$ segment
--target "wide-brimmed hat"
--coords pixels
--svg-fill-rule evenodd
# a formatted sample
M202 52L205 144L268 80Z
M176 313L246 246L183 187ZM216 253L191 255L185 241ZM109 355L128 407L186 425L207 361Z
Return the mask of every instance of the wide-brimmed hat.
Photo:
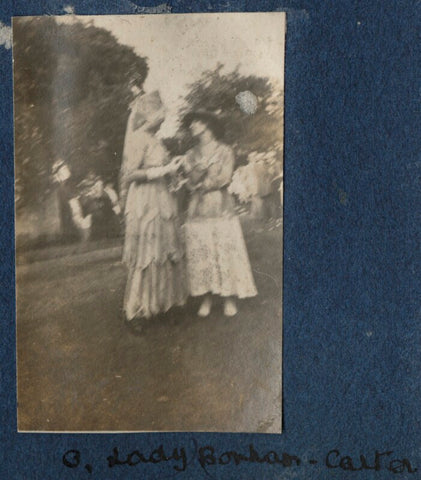
M182 124L185 128L189 128L192 123L196 121L199 121L207 125L207 126L212 132L216 139L222 139L224 135L224 128L222 123L220 119L213 113L206 111L198 110L196 111L192 111L188 113L184 116L182 120Z

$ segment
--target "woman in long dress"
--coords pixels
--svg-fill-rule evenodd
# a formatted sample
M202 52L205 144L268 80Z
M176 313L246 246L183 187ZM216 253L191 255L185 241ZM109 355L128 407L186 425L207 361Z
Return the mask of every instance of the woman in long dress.
M170 162L169 155L161 141L155 135L165 117L165 112L158 92L137 97L133 104L127 127L120 180L122 200L125 205L125 238L123 254L123 260L129 270L124 300L124 310L127 322L138 331L142 329L142 320L167 311L173 306L183 306L187 297L187 289L184 248L181 235L176 200L169 190L166 177L178 169L177 161Z
M185 232L187 266L189 282L189 291L192 296L205 296L197 314L204 317L210 314L212 306L212 294L224 298L224 314L231 317L237 313L236 299L254 297L257 293L239 219L234 210L234 205L228 187L231 182L234 168L234 154L232 148L220 141L222 134L220 123L213 115L202 112L187 114L183 123L190 128L193 134L198 140L198 144L188 152L183 162L188 178L187 185L190 191L190 197Z

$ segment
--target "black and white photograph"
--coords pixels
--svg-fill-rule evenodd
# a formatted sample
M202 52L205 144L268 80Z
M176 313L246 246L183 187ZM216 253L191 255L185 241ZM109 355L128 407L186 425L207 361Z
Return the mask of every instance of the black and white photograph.
M18 430L25 432L233 432L282 433L282 310L284 71L286 16L283 12L236 13L13 17L17 376Z

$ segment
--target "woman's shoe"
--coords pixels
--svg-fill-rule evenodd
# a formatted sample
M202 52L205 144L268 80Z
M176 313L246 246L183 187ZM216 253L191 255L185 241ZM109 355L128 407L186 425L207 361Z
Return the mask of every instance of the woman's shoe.
M238 312L235 300L231 298L227 299L226 299L224 303L224 315L230 317L235 316L237 313Z
M198 316L202 317L206 317L210 314L212 305L212 300L210 296L206 296L202 303L198 312Z
M125 323L125 324L128 329L133 335L140 336L142 335L144 331L144 327L143 322L139 319L134 319L130 321L129 322L126 318Z

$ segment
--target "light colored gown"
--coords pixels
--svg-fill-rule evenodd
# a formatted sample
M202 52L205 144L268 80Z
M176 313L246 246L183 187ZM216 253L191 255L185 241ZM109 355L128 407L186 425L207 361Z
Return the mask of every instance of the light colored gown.
M128 129L126 136L121 177L124 197L125 184L127 189L127 198L125 206L125 240L123 254L123 260L129 270L124 300L124 310L128 321L137 318L147 318L170 309L171 307L184 305L187 297L187 288L184 247L181 234L176 199L168 190L167 181L164 177L142 182L133 182L128 186L123 179L136 169L143 169L147 171L155 171L169 162L168 154L160 140L141 129Z
M234 167L234 154L230 147L222 143L214 142L214 148L205 157L196 147L189 151L186 157L186 168L189 180L187 185L191 193L188 211L188 216L185 227L186 255L190 295L198 296L208 293L216 294L224 297L233 296L240 298L254 297L257 293L239 218L235 213L232 197L227 189L231 181Z

